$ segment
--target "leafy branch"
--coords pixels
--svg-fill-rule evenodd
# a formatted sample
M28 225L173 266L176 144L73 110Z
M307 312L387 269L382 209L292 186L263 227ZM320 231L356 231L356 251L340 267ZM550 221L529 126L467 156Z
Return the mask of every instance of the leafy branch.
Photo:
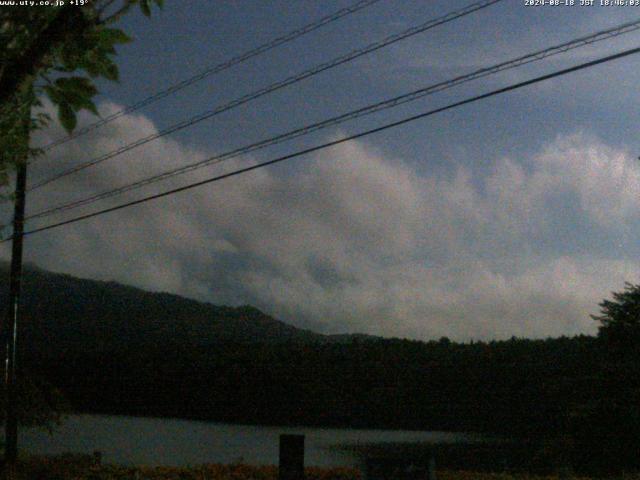
M163 7L163 0L95 0L83 6L68 5L52 9L15 8L0 10L0 44L5 46L0 52L0 185L7 183L8 169L22 159L38 154L30 149L23 137L32 131L47 125L49 118L46 114L36 113L31 116L34 108L40 106L42 96L48 97L57 109L58 120L69 133L77 126L77 113L82 109L98 114L93 98L98 92L93 80L100 78L118 82L119 74L115 59L117 46L131 41L130 37L120 29L112 26L137 4L144 15L150 16L154 4L159 7ZM26 114L30 120L25 131L24 119Z

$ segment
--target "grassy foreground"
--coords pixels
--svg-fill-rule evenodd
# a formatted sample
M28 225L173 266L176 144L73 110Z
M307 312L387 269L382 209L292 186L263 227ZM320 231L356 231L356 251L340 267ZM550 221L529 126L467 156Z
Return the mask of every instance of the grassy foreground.
M128 467L112 465L95 465L93 458L89 456L68 454L54 457L29 457L21 459L19 473L20 480L178 480L278 480L278 466L253 466L242 464L223 465L219 464L210 464L194 467ZM558 476L537 476L525 474L487 473L460 471L437 471L437 480L559 480ZM329 468L309 467L305 469L306 480L362 480L362 474L355 468ZM572 480L588 480L587 477L572 477Z
M278 466L253 466L242 464L210 464L193 467L129 467L113 465L96 465L92 457L84 455L70 454L52 457L29 457L21 459L18 470L19 480L179 480L278 480ZM327 468L307 467L305 471L307 480L360 480L361 476L357 470L350 468Z

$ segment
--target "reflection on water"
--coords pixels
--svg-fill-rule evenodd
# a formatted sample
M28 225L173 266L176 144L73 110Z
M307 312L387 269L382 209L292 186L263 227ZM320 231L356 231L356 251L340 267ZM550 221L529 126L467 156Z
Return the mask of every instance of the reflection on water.
M167 465L182 466L209 463L230 463L240 461L251 464L278 464L278 437L282 433L305 434L305 464L320 466L356 465L356 459L346 452L341 452L329 447L340 444L357 445L386 442L453 442L467 438L461 434L388 430L366 430L271 427L226 424L169 419L90 415L71 415L52 435L38 430L24 430L20 437L20 448L31 453L44 454L57 454L65 452L90 452L100 450L106 463L149 465Z

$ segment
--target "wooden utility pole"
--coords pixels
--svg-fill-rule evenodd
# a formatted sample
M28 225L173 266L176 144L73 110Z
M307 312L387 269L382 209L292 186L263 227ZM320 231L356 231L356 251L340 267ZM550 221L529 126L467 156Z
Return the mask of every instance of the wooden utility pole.
M18 431L16 381L16 360L17 330L20 310L19 306L21 289L22 273L23 243L25 200L27 169L26 157L17 167L13 226L9 300L5 326L6 344L6 363L5 377L6 399L5 436L5 472L12 476L17 458L17 441Z

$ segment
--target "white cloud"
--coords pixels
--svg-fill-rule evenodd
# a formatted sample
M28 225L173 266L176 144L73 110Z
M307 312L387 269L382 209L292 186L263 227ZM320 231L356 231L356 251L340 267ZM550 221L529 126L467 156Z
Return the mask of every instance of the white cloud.
M640 171L632 157L583 134L555 140L538 155L525 159L497 159L485 178L475 178L462 166L448 175L421 176L399 159L385 158L364 143L351 142L319 154L293 176L264 169L150 203L29 237L26 257L45 268L89 277L116 280L155 290L164 290L220 303L253 303L291 323L320 325L325 331L355 331L427 339L446 335L457 339L560 335L596 331L588 315L610 291L621 288L624 280L636 280L640 271L623 251L605 252L596 245L572 253L570 239L559 236L559 229L571 230L587 225L601 236L627 234L638 219ZM71 197L125 183L157 171L203 158L207 152L194 151L165 138L76 176L72 176L30 197L31 212ZM51 163L71 164L157 131L148 119L135 114L55 151ZM118 106L102 105L103 112L114 111ZM202 177L202 171L187 178Z

